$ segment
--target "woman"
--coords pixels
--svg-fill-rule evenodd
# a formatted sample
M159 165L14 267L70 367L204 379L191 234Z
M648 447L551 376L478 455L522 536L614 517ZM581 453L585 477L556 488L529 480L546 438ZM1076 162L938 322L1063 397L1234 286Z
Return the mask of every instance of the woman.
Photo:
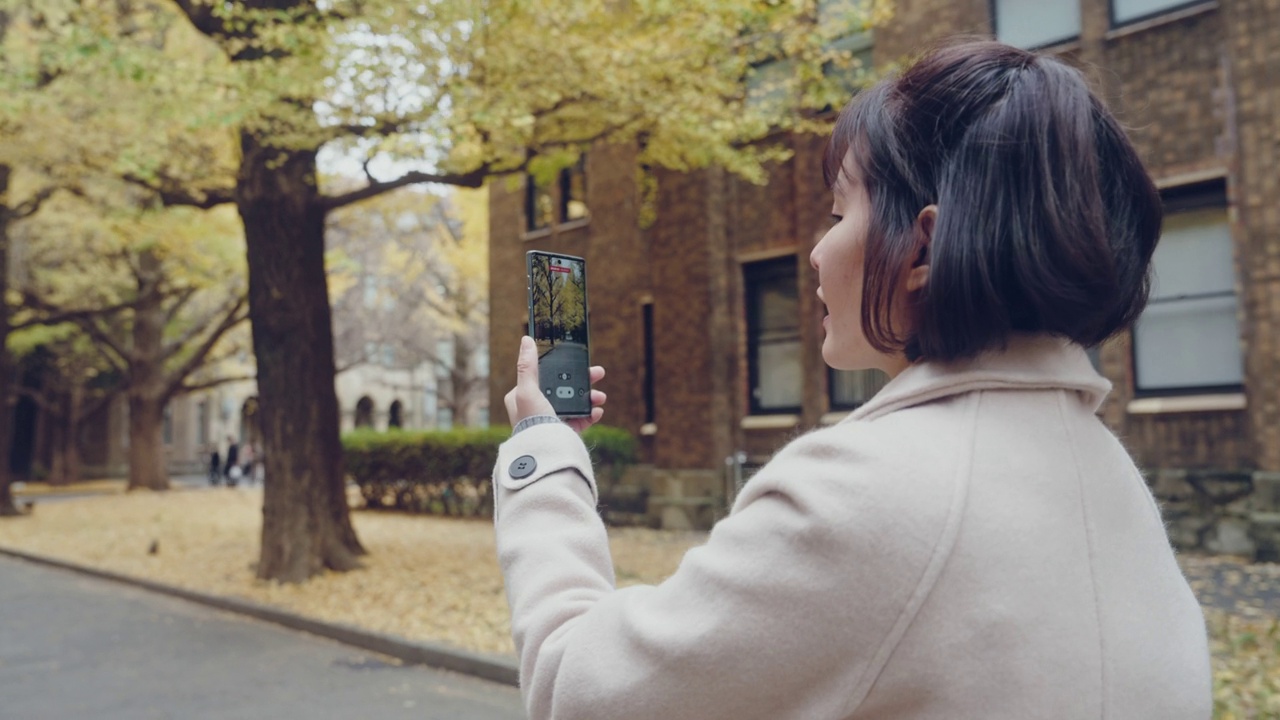
M530 718L823 718L1197 719L1211 716L1210 672L1203 616L1174 559L1153 499L1129 456L1095 414L1110 385L1093 370L1084 350L1129 326L1144 307L1161 216L1159 196L1122 130L1077 71L1054 59L985 41L941 49L857 97L841 114L829 144L826 166L836 223L810 254L826 307L823 359L840 369L881 368L893 378L876 397L837 425L808 433L786 447L745 486L732 511L664 584L616 590L587 451L574 432L590 422L558 423L537 387L536 353L527 337L521 347L518 385L506 399L515 434L502 448L495 472L497 538Z

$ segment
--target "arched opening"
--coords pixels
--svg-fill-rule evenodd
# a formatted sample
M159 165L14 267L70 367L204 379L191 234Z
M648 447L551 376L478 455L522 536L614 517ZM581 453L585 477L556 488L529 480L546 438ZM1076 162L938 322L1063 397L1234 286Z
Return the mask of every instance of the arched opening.
M390 406L389 411L388 428L399 428L403 427L403 403L399 400L394 400Z
M258 398L254 396L245 400L241 408L240 429L240 445L252 445L256 447L261 447L260 408Z
M370 397L364 396L357 401L354 424L358 428L369 428L373 427L374 422L374 402Z

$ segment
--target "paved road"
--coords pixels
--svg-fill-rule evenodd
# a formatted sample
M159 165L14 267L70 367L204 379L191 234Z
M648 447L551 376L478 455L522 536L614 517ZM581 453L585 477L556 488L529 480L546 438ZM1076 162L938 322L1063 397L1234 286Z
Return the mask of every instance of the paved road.
M107 495L117 494L118 490L99 490L86 492L68 492L38 493L33 495L18 493L15 500L21 506L24 501L31 501L37 504L54 503L72 500L100 497ZM171 477L171 490L185 490L202 489L210 487L207 476L201 475ZM23 488L23 485L18 485L15 489Z
M522 717L518 690L464 676L420 667L400 667L392 661L330 641L112 583L0 557L0 718L7 720L77 719L122 720L233 718L237 720L302 718L318 720L360 718L434 720L514 720Z

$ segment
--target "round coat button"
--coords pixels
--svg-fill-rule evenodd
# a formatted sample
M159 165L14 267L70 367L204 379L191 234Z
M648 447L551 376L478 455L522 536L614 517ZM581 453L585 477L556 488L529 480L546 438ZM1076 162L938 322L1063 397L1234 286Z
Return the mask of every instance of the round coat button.
M527 455L519 457L511 463L509 474L513 479L522 479L531 475L536 470L536 461L532 456Z

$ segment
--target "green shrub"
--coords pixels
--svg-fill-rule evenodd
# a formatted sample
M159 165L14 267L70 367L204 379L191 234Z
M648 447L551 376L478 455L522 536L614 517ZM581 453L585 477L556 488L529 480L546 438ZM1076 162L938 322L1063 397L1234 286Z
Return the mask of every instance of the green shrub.
M345 434L342 439L347 473L359 487L367 507L454 516L479 516L492 514L491 474L497 460L498 446L510 436L509 428L497 427L484 429L457 429L446 431L411 431L381 432L364 429ZM627 431L595 425L583 434L599 476L613 482L620 476L625 466L636 461L636 443Z
M595 425L583 432L582 437L592 457L592 461L596 468L611 468L616 480L627 466L636 463L638 446L635 438L628 432L620 428Z

